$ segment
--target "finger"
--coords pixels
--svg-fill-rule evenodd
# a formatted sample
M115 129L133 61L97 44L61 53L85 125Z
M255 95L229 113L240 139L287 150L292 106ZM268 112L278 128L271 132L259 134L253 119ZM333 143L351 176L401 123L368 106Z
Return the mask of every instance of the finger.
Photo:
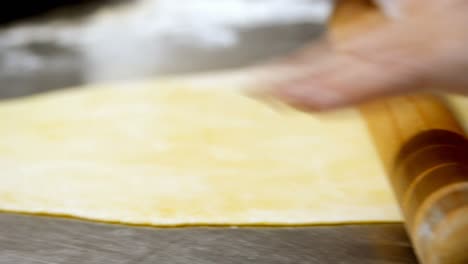
M272 96L271 89L278 84L294 79L300 78L317 68L321 67L320 63L316 63L327 57L334 52L331 46L325 38L322 38L288 55L277 58L256 67L254 83L243 91L250 96L259 99L266 99Z
M285 58L289 63L297 65L301 65L303 66L308 64L312 60L316 60L322 57L328 53L333 49L331 45L326 38L321 38L316 40L312 43L301 48L297 51L293 53L289 56Z
M297 70L309 68L315 66L309 62L316 61L326 56L332 51L332 46L327 39L323 37L318 39L291 53L287 56L282 56L278 58L275 58L268 62L262 65L262 69L272 68L276 68L280 67L284 69L287 68L293 68ZM274 76L280 80L281 76Z
M338 54L326 59L328 60L321 63L321 67L309 73L304 77L278 84L272 92L273 95L283 100L287 103L299 109L311 111L324 110L356 104L372 98L404 93L407 87L415 87L410 72L404 72L398 67L390 68L385 65L372 63L344 54Z
M423 69L425 52L420 52L419 37L409 41L407 35L415 33L404 29L393 22L391 26L387 26L376 32L372 32L356 41L353 41L337 50L328 54L318 61L309 61L315 66L307 68L298 67L297 71L291 75L287 72L276 72L275 75L283 76L283 81L270 83L270 93L275 96L294 106L303 110L324 110L359 103L377 97L398 94L415 91L421 88L424 74Z

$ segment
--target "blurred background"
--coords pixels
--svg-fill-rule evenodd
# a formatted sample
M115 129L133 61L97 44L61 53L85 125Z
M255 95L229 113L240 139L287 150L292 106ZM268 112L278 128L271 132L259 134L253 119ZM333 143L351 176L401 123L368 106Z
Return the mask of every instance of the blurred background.
M0 12L0 98L8 98L75 85L112 80L128 80L156 77L162 75L221 70L246 66L279 56L295 49L320 35L323 30L323 24L330 12L330 1L324 0L128 0L49 0L35 1L18 0L10 2L11 6L2 8Z

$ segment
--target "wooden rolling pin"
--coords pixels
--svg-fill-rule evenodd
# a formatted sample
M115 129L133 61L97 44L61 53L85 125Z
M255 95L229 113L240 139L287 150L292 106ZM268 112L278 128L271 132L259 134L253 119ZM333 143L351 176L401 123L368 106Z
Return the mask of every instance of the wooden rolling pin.
M384 164L404 218L406 228L420 261L426 264L445 263L468 263L468 144L463 131L443 99L434 95L426 94L386 99L364 105L360 107L381 158ZM339 45L351 37L355 37L369 29L378 25L386 19L370 1L362 0L339 0L330 21L329 36L334 45Z

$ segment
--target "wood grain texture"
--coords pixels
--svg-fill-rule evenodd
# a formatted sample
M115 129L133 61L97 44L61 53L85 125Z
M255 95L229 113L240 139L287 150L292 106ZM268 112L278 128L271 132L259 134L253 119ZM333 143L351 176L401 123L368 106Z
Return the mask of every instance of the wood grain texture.
M418 94L406 96L387 98L360 107L361 112L368 125L369 131L383 162L404 216L405 224L420 260L428 264L448 264L467 263L468 259L466 233L468 229L468 175L467 160L468 146L464 132L442 97L429 94ZM343 0L337 2L337 6L330 24L331 29L330 36L338 48L349 39L370 32L381 23L391 22L368 0ZM451 138L456 142L440 144L441 138Z

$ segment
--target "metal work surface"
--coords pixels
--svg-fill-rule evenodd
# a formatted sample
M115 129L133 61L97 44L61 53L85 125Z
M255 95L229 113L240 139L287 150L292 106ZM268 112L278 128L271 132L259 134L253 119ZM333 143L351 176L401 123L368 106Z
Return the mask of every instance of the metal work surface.
M108 263L148 264L152 263L165 264L176 264L255 263L261 264L298 263L385 264L416 263L412 249L400 224L348 226L281 228L230 228L212 227L162 228L130 227L119 225L104 224L57 218L9 214L0 214L0 227L2 234L0 238L0 263L22 263L26 264L47 263L85 263L89 264Z
M417 263L402 224L336 226L281 228L237 228L221 227L153 228L116 225L49 217L0 213L0 264L22 263L89 264L127 263L132 264L154 263L163 264L254 263L263 264L287 263L380 264ZM1 31L0 46L0 99L22 96L53 89L100 80L98 70L104 70L104 79L115 73L126 72L125 61L118 68L115 61L105 61L109 58L104 55L102 65L95 60L100 54L89 56L73 46L62 42L55 43L42 37L47 30L41 29L36 37L14 44L18 37L13 28L6 33ZM238 46L222 48L213 53L202 47L194 48L179 45L167 52L171 54L165 61L147 65L148 58L143 56L142 67L135 61L127 65L137 79L140 72L157 74L200 71L241 66L296 48L322 31L322 26L300 23L287 26L264 26L257 28L240 30ZM34 36L34 29L20 29L16 32L23 34L30 30L29 36ZM104 65L114 65L115 72L110 72ZM11 43L5 36L13 37Z

